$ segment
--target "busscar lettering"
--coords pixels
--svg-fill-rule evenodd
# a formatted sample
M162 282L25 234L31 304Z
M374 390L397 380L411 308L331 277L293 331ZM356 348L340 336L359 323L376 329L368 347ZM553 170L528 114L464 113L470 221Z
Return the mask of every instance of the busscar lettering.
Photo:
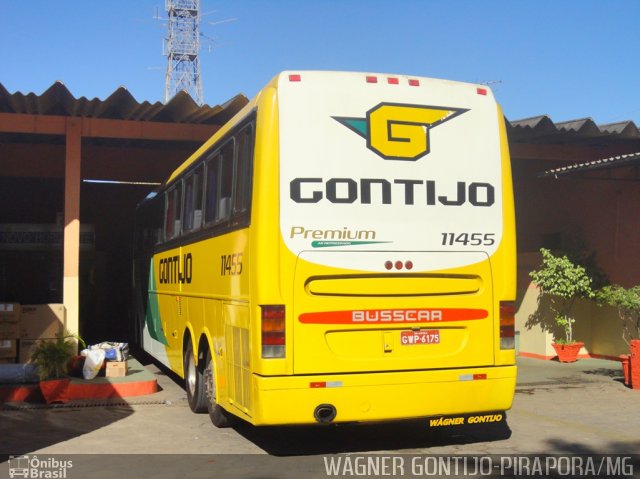
M385 179L365 178L358 180L347 178L332 178L325 181L321 178L295 178L290 183L290 198L297 203L317 203L324 201L336 204L354 204L352 203L386 205L398 202L408 205L445 206L462 206L466 204L477 207L492 207L495 203L495 188L492 184L485 182L475 182L457 181L453 184L442 185L433 180L401 179L396 179L392 181Z
M368 322L372 323L381 322L421 322L442 321L443 315L442 310L412 310L358 310L352 311L352 322Z
M180 256L176 255L169 257L161 258L159 261L159 284L190 284L192 280L193 262L192 255L191 253L187 253L182 256L182 262Z

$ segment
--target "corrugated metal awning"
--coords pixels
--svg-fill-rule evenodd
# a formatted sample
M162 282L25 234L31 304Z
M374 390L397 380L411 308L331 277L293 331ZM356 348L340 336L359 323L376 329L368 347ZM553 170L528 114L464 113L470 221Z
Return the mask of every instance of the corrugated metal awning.
M552 177L556 178L562 176L590 171L610 169L637 165L640 164L640 152L616 156L608 158L565 166L545 171L537 176L542 178L547 177Z
M507 121L507 130L510 143L544 143L567 144L591 144L606 141L607 143L640 140L640 131L633 121L625 121L598 125L590 118L584 118L555 123L546 115L533 117L519 120Z
M141 121L198 124L223 125L249 102L245 95L237 95L222 105L212 107L208 105L198 106L192 98L184 91L180 92L166 104L158 102L152 103L145 101L139 104L126 88L120 87L104 100L96 98L90 100L85 97L75 98L62 82L57 81L39 96L33 93L24 94L20 92L9 93L0 82L0 113L16 113L38 115L47 115Z

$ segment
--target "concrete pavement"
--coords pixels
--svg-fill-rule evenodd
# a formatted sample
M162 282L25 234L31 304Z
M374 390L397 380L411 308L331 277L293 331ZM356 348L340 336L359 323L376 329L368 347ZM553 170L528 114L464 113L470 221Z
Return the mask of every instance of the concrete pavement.
M78 402L61 407L5 407L0 412L3 433L0 437L0 455L35 453L41 454L134 453L146 454L191 453L214 454L269 454L279 456L372 452L378 453L457 454L505 454L581 452L600 453L634 453L640 450L640 391L630 390L621 383L621 363L594 359L583 359L572 365L519 357L519 372L514 407L507 413L508 421L499 425L429 429L424 420L380 424L350 425L331 427L302 427L256 428L243 423L232 429L217 429L212 426L207 415L195 415L189 410L184 390L174 379L151 363L144 364L157 378L162 390L156 394L126 399Z

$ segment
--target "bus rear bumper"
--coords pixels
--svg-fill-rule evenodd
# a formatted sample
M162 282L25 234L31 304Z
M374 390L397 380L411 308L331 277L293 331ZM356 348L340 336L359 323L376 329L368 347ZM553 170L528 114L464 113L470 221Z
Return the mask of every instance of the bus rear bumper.
M446 370L300 376L283 376L273 377L253 376L255 407L250 422L256 425L317 424L318 406L330 406L335 408L335 417L330 423L395 420L445 415L486 412L505 411L511 407L516 385L516 365L508 366Z

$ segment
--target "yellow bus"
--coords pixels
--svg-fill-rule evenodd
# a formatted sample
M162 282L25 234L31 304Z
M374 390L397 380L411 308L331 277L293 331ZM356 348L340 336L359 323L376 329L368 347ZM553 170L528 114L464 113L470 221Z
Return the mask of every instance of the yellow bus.
M304 71L279 73L252 101L177 169L163 185L138 206L135 242L135 278L139 332L144 349L184 379L190 407L195 412L208 411L214 424L222 427L238 417L255 425L314 424L435 417L509 410L515 390L514 310L516 257L514 212L509 153L502 111L487 86L401 75Z

